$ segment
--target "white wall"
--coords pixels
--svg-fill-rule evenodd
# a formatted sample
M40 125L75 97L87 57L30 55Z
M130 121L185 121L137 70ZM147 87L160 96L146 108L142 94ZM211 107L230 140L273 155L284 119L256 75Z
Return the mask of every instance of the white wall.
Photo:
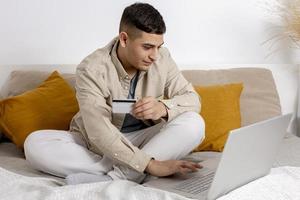
M225 66L247 66L247 64L262 64L272 69L276 77L280 80L290 80L289 84L277 86L283 91L281 98L285 105L285 111L292 111L295 103L297 78L294 72L284 65L279 64L293 63L295 60L286 40L266 42L270 38L283 30L277 29L274 19L268 14L265 3L273 0L228 0L224 1L216 0L153 0L148 2L155 6L161 13L166 21L167 31L165 38L166 45L170 50L173 57L181 69L186 69L201 66L216 67ZM126 0L103 1L96 0L0 0L0 65L23 64L77 64L86 56L93 51L109 42L118 32L119 21L124 7L136 1ZM277 64L274 68L271 64Z
M89 0L0 0L0 64L44 64L63 63L74 64L78 63L91 52L107 43L112 37L117 35L119 22L124 7L136 1L128 0L117 0L111 1ZM290 51L285 42L279 41L269 50L271 43L261 44L277 33L273 29L272 19L269 19L263 2L268 0L228 0L224 1L216 0L203 1L197 0L153 0L148 2L154 5L161 13L166 21L167 29L165 40L175 60L182 65L205 64L226 64L281 63L291 63ZM273 50L277 50L279 46L280 51L268 56Z

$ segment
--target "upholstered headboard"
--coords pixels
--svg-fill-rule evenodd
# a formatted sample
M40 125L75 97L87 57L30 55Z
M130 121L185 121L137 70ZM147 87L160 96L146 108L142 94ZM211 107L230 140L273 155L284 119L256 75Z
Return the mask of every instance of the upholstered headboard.
M282 113L286 113L293 112L296 104L296 94L298 78L297 71L295 65L283 65L277 64L279 65L260 64L246 65L241 64L229 65L222 65L197 65L191 66L179 65L179 69L222 69L226 68L249 67L254 67L267 68L271 70L273 74L276 86L278 91L282 109ZM8 78L10 73L15 70L34 70L47 71L51 72L52 71L57 70L62 73L75 73L76 65L70 64L57 64L53 65L4 65L0 65L0 90L4 83Z
M0 88L2 87L4 83L8 78L11 72L15 70L33 70L48 71L50 72L56 70L63 73L75 73L76 67L76 65L68 64L64 65L0 65Z
M271 118L278 115L281 115L281 108L279 96L277 90L272 73L269 69L261 68L234 68L230 69L198 70L184 70L183 75L194 85L211 85L220 84L239 83L243 83L244 87L240 99L240 105L242 121L242 126L248 125L260 121Z

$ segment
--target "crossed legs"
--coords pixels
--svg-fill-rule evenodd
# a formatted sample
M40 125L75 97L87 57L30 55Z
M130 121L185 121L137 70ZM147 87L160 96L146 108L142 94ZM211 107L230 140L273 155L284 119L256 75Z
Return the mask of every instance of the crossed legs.
M132 169L115 163L108 157L98 155L88 150L84 141L78 136L67 131L51 130L42 130L34 132L28 136L24 144L24 148L26 159L35 169L61 177L65 177L71 174L82 173L86 173L98 175L108 174L113 179L126 179L140 183L145 178L144 174L139 173ZM204 139L204 121L197 113L191 112L186 112L167 123L161 123L146 129L124 134L124 136L136 146L156 159L161 160L180 159L187 155L192 150Z

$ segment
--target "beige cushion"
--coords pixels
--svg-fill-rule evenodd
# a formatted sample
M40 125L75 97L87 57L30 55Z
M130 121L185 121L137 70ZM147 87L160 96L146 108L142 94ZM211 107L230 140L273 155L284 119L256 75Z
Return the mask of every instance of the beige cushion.
M232 68L234 69L214 70L189 70L181 71L188 81L190 81L194 85L207 85L222 84L242 82L244 86L242 94L240 98L240 102L241 118L242 118L241 125L244 126L276 116L281 115L281 109L279 97L273 77L272 73L270 70L262 68Z
M51 72L42 71L30 70L17 70L11 72L10 76L1 89L0 94L0 100L2 95L3 99L4 98L15 96L24 93L24 92L29 90L34 89L40 85L43 81L47 79ZM74 90L75 80L75 75L73 74L62 74L62 76L72 87Z

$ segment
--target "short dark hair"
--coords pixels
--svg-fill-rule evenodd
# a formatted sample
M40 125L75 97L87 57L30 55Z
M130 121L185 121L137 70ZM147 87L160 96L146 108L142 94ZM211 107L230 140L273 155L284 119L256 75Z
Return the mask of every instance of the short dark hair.
M161 15L154 7L149 4L145 3L135 3L125 8L122 15L120 23L119 32L121 32L132 28L136 28L140 30L148 33L163 34L166 32L166 28L165 23L162 16Z

